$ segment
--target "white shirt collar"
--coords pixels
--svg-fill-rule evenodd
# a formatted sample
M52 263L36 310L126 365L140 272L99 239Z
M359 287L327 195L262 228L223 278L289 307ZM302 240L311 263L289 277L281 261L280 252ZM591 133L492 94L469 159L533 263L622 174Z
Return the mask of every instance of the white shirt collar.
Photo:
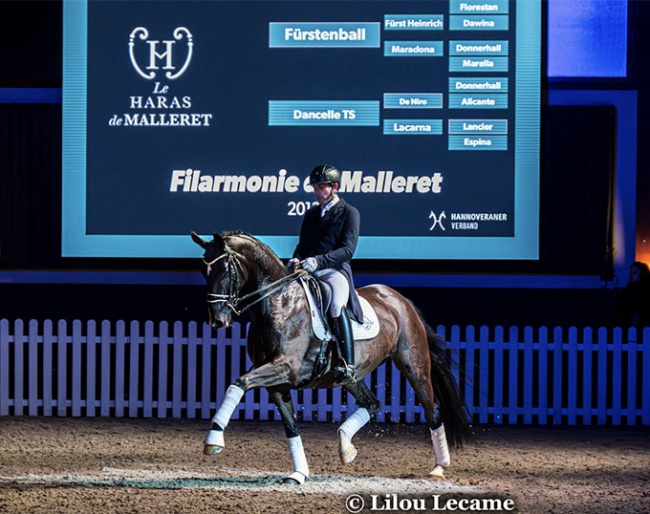
M325 206L321 207L321 217L325 216L326 213L335 205L339 202L339 197L335 194L332 199Z

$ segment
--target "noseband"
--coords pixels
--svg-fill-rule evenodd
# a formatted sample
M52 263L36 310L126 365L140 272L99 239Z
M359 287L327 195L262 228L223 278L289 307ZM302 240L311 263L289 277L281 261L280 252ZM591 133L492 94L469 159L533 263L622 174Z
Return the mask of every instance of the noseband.
M225 252L210 262L203 259L204 264L208 267L208 275L211 266L223 258L227 258L226 266L229 277L229 281L228 294L207 293L207 304L223 303L237 315L240 315L254 305L260 302L289 283L301 276L307 273L303 270L299 270L289 275L285 276L242 297L239 296L240 290L238 287L240 278L245 278L246 274L235 252L226 244Z

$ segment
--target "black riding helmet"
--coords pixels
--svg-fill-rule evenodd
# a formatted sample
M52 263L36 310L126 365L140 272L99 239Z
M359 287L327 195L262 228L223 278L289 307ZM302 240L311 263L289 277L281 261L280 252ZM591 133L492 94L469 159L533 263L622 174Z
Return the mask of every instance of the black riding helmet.
M309 178L309 184L312 186L318 184L329 184L333 186L336 184L340 185L341 173L337 168L331 165L322 164L314 168L311 172Z

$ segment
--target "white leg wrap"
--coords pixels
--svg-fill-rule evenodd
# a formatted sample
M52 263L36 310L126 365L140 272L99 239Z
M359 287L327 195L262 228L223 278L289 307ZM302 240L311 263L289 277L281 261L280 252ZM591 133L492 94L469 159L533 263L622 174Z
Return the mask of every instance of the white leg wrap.
M304 449L300 435L294 437L288 438L289 449L294 469L294 472L288 477L296 480L301 484L305 483L305 479L309 477L309 470L307 460L304 451Z
M444 424L441 424L441 426L435 430L430 429L435 459L435 465L438 466L448 467L450 464L450 454L449 454Z
M360 408L350 415L346 420L339 428L338 430L344 432L350 439L366 424L367 424L370 419L370 415L366 408Z
M212 420L213 422L218 424L221 428L225 429L229 422L235 409L239 403L244 394L244 390L239 387L234 385L230 385L226 392L225 397L220 407Z
M213 446L222 448L225 446L224 433L222 430L209 430L207 435L204 441L204 445Z

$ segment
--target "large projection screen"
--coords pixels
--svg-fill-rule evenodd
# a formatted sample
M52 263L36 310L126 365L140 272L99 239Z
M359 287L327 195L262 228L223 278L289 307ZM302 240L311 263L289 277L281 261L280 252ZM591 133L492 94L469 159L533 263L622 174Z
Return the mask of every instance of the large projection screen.
M330 162L342 171L341 195L361 211L362 225L356 259L534 260L539 258L539 162L541 38L541 0L328 1L324 0L102 1L64 0L63 157L62 254L67 257L196 257L196 249L187 234L191 229L207 236L214 231L243 230L261 238L283 259L292 255L304 211L314 202L305 178L314 165Z

